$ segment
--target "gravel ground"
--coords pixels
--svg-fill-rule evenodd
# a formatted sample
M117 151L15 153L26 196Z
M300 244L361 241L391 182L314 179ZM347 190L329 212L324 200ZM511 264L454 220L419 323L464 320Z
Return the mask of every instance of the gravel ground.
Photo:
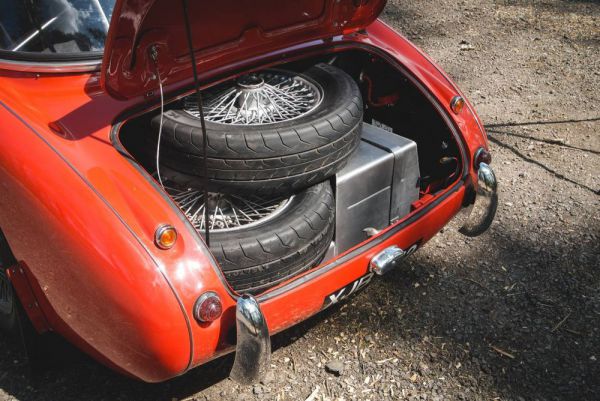
M459 400L600 400L600 110L600 4L593 1L418 1L392 0L382 17L429 53L455 79L475 105L489 130L495 170L501 181L499 214L490 231L476 239L463 238L451 225L416 254L402 268L374 283L347 303L330 310L274 338L273 367L263 384L241 388L226 378L231 358L221 359L162 385L147 385L123 378L74 351L62 350L52 368L34 382L25 381L20 364L0 340L0 400L121 400L140 399L249 400L380 400L384 399Z

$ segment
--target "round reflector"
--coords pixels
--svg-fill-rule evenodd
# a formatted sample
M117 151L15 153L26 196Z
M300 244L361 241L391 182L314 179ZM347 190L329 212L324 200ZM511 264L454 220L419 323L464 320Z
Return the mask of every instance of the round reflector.
M155 232L155 243L159 248L164 250L169 249L173 247L177 239L177 232L173 226L165 224L158 227Z
M465 104L465 100L460 96L455 96L451 101L450 106L452 110L455 114L459 114L462 110Z
M196 302L194 306L194 317L200 322L211 322L217 319L221 316L222 312L222 304L219 297L215 292L210 291L201 295Z

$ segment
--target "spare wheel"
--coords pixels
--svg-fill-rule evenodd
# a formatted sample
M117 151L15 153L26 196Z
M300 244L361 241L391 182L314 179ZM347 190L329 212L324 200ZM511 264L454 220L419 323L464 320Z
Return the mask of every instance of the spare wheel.
M256 294L319 264L329 247L333 237L335 209L334 200L330 183L326 180L287 198L267 199L252 195L230 195L219 193L209 193L208 202L204 202L203 191L195 189L185 189L166 182L165 188L187 216L198 232L205 232L204 208L207 204L209 212L210 248L219 263L228 282L236 292Z
M203 91L206 127L209 185L212 191L230 193L288 194L320 182L333 175L342 167L359 142L363 111L362 99L358 86L348 74L338 68L325 64L317 64L302 74L284 70L267 70L250 74ZM163 173L173 181L186 185L203 184L203 139L196 99L193 95L182 99L176 108L164 112L163 119L160 161L166 168ZM153 127L158 130L160 123L160 115L152 119Z

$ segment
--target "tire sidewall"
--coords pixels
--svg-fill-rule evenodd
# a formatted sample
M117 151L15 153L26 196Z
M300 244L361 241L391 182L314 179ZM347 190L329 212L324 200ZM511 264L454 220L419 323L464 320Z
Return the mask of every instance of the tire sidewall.
M296 219L307 211L310 211L317 203L321 201L323 194L327 193L329 182L322 182L313 187L319 189L311 194L307 190L297 193L283 212L261 224L258 224L249 228L242 228L235 230L228 230L211 232L211 239L217 243L232 242L252 238L259 238L268 233L276 232L278 228L288 225L289 221Z
M211 234L210 248L219 262L220 267L231 286L238 292L249 292L255 294L313 267L321 261L331 243L335 228L334 223L335 215L332 190L329 181L324 181L297 194L290 201L289 208L261 224L245 229L216 232Z
M330 177L342 168L349 156L358 145L363 114L361 93L353 78L342 70L327 64L317 64L301 74L322 87L323 97L320 103L313 111L295 119L271 124L241 125L223 124L206 121L206 148L203 147L204 139L201 120L189 114L180 107L165 112L161 143L166 151L162 156L161 164L175 173L167 177L181 185L206 185L203 180L207 180L210 189L215 192L238 194L256 193L262 196L289 195ZM160 122L156 115L151 121L155 129ZM206 153L208 160L205 166L203 160Z

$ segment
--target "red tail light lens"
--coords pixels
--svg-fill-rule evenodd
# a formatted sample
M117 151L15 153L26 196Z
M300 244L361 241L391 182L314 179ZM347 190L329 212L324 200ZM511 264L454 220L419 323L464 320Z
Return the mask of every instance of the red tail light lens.
M216 293L211 291L212 292L207 292L201 295L196 302L194 308L194 317L200 322L211 322L217 319L221 316L222 312L222 304L219 297Z

